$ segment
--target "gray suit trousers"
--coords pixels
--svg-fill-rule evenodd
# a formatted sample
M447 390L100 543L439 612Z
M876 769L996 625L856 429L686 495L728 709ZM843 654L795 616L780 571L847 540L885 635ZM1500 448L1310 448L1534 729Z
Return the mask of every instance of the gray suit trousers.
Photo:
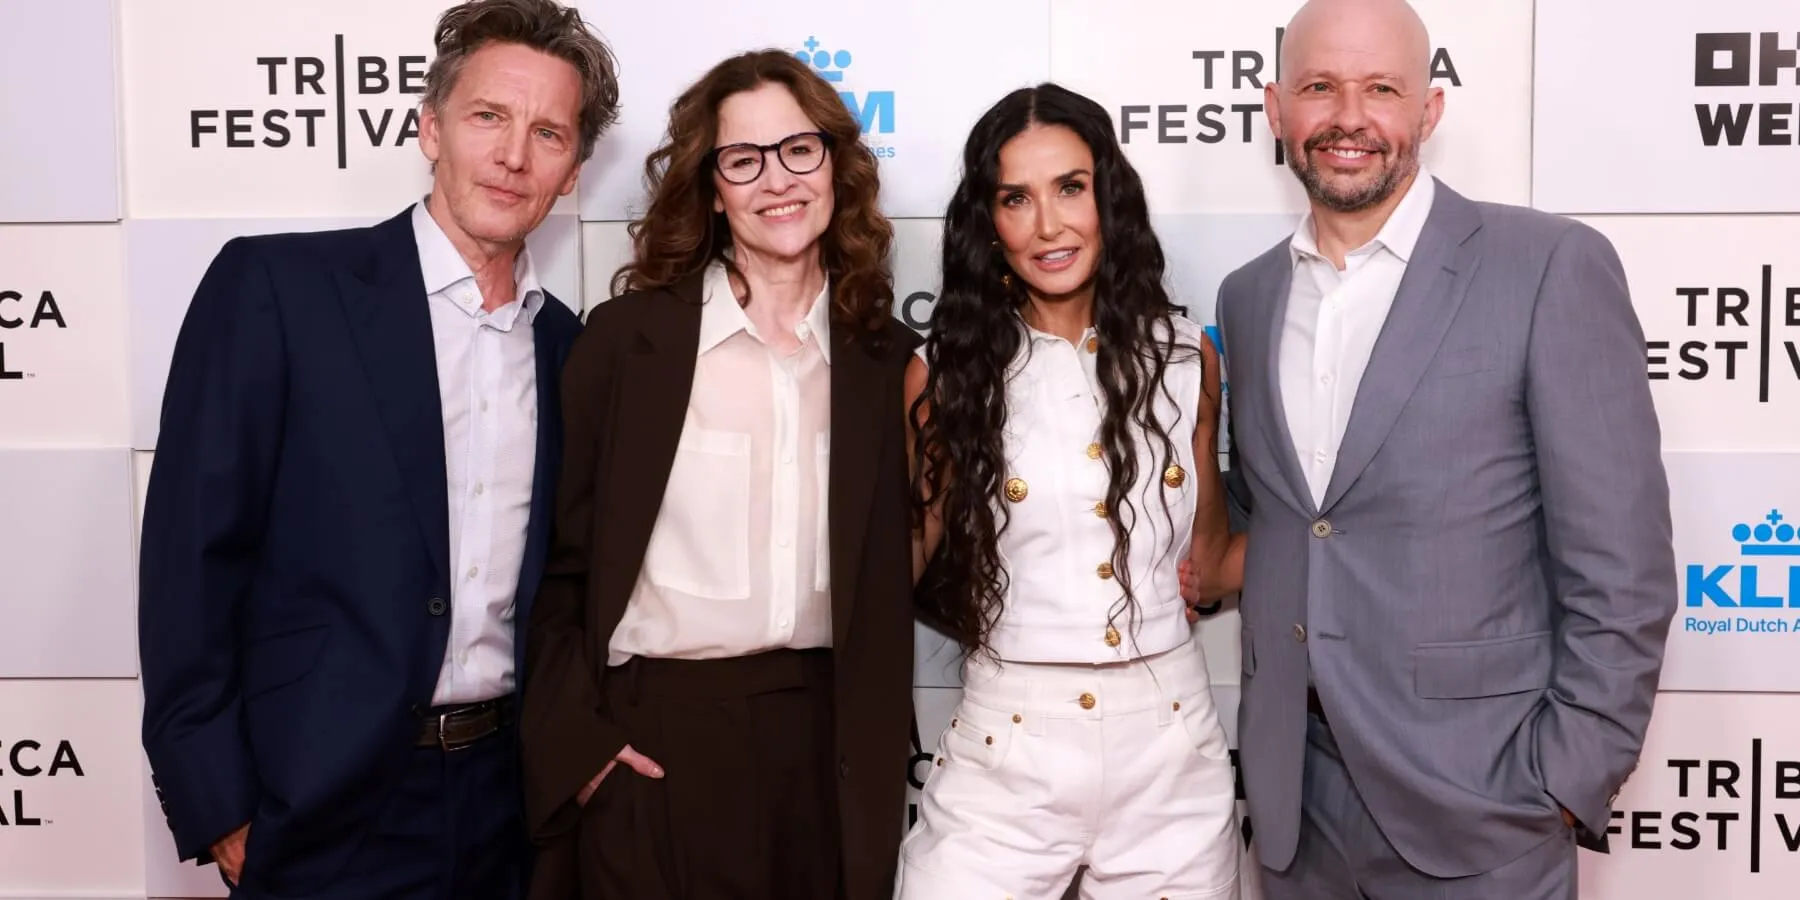
M1309 714L1302 791L1303 819L1295 859L1285 871L1260 870L1264 900L1578 900L1577 849L1573 830L1557 834L1512 861L1484 874L1443 879L1423 873L1408 864L1383 834L1363 802L1344 765L1328 726Z

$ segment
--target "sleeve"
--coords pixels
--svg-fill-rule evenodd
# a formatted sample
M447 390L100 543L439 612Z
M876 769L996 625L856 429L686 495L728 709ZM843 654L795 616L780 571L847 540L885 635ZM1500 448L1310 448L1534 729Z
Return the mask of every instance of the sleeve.
M1535 447L1552 590L1560 612L1553 678L1535 733L1535 746L1547 791L1583 825L1588 844L1600 844L1617 791L1637 764L1658 686L1666 637L1679 602L1668 486L1662 459L1660 430L1644 367L1645 344L1620 260L1610 242L1591 227L1577 223L1566 232L1552 254L1535 306L1527 357L1526 404Z
M548 842L573 830L580 819L579 793L628 742L621 728L604 714L596 667L590 657L586 615L597 501L597 478L610 384L600 330L590 321L571 352L561 376L561 400L565 442L546 568L528 628L520 727L527 827L534 841Z
M283 431L286 350L271 279L246 242L238 238L223 247L203 277L178 333L165 390L156 453L147 489L139 557L139 655L144 704L142 738L157 793L182 860L210 861L210 845L252 819L259 795L256 768L243 730L239 678L238 617L259 563Z

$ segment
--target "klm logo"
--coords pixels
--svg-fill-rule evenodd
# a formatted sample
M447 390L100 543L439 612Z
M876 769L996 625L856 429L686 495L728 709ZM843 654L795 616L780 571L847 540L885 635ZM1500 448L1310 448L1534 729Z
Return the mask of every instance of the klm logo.
M1739 544L1740 563L1723 565L1690 564L1686 569L1684 583L1684 603L1689 610L1724 609L1753 610L1800 609L1800 542L1794 525L1778 510L1772 510L1755 526L1742 522L1732 528L1732 539ZM1776 619L1751 620L1740 616L1735 619L1699 620L1689 616L1686 630L1710 633L1749 632L1785 632L1797 630L1792 622Z
M855 91L843 89L846 73L853 60L852 54L846 50L829 51L822 49L816 37L809 37L804 45L805 49L794 53L797 58L810 64L821 78L838 87L840 96L865 133L892 134L895 129L895 96L893 91L865 91L859 96Z

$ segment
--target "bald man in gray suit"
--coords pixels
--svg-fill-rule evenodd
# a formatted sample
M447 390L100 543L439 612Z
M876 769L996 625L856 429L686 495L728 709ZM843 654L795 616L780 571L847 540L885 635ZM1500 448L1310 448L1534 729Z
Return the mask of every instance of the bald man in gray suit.
M1677 598L1668 492L1644 361L1645 346L1619 259L1607 240L1588 226L1531 210L1467 200L1421 168L1418 151L1443 114L1442 90L1429 86L1430 45L1423 23L1401 0L1314 0L1285 31L1281 82L1266 88L1269 120L1311 202L1296 234L1226 278L1217 309L1231 372L1231 417L1250 515L1242 614L1241 765L1268 900L1573 900L1578 845L1604 851L1611 803L1639 759Z

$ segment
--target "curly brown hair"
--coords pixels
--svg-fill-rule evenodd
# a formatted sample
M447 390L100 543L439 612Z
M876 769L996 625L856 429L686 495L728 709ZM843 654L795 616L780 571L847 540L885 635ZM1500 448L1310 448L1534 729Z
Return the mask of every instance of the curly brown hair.
M792 53L771 49L742 54L720 62L672 103L664 142L647 157L644 176L649 200L644 214L627 227L633 243L633 259L612 276L612 293L667 288L719 261L740 285L745 281L730 253L730 231L724 214L714 212L715 187L708 157L718 139L718 108L729 97L773 82L787 88L807 117L832 137L834 212L820 242L821 263L831 283L831 322L854 333L879 334L892 315L893 280L889 262L894 229L879 207L877 160L861 139L862 129L835 89Z

